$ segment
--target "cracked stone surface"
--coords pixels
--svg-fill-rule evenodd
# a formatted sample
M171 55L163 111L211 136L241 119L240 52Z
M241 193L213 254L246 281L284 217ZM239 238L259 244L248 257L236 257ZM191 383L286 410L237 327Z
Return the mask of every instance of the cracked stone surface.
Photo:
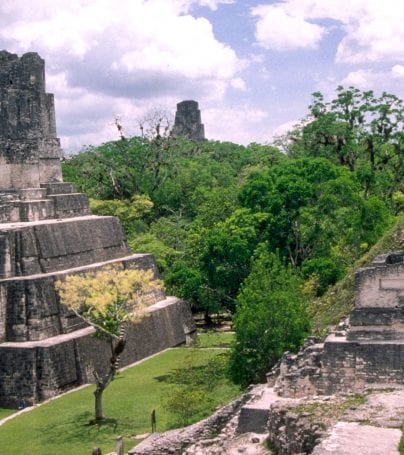
M347 455L399 455L398 447L401 436L401 431L397 429L383 428L366 425L362 425L356 422L338 422L332 429L330 435L317 446L312 453L314 455L326 455L330 454Z

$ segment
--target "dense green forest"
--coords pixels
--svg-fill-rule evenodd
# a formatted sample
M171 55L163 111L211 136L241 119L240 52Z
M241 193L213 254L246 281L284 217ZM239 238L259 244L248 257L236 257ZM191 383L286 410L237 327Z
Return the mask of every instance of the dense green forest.
M386 93L377 98L372 91L362 92L354 88L338 87L334 101L326 102L321 93L315 93L307 117L293 130L270 145L251 144L247 146L215 141L193 142L173 137L158 124L150 126L145 137L124 138L86 149L79 154L66 159L63 165L64 179L75 183L77 188L90 196L92 211L97 214L120 216L130 245L136 252L150 252L155 255L168 291L189 300L195 311L203 312L208 323L213 314L231 314L236 332L236 341L232 350L230 371L235 381L244 385L259 381L285 350L296 350L310 330L323 330L316 313L329 289L351 272L354 265L400 217L404 204L403 104L399 98Z

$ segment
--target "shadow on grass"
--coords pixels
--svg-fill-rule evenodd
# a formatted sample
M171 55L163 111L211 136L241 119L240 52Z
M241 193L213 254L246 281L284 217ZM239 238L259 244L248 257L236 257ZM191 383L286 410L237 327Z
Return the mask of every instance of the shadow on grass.
M118 431L123 433L127 430L133 427L132 422L128 422L125 418L120 419L110 418L95 423L94 416L91 412L83 412L61 421L57 424L54 422L41 426L41 435L47 440L51 440L60 444L64 444L69 443L73 444L78 443L83 444L92 442L97 438L104 437L109 438Z
M154 377L153 379L157 380L159 382L164 382L171 383L171 381L172 373L170 374L168 374Z
M115 432L118 426L118 420L114 418L106 418L101 421L97 421L94 419L90 420L86 426L91 427L96 427L98 431L103 427L107 427L112 428L113 432Z

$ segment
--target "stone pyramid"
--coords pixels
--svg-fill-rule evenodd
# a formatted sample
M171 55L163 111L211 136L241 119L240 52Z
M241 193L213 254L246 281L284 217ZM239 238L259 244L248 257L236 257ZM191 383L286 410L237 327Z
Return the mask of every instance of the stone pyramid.
M0 56L0 404L15 406L22 402L30 405L92 380L92 368L102 369L110 355L107 344L90 336L94 331L60 304L53 284L62 275L94 270L108 264L117 263L122 267L150 269L158 276L158 271L152 255L146 254L133 254L128 247L119 220L115 217L91 215L86 195L77 192L72 184L63 182L60 163L61 151L56 132L53 95L45 93L44 61L35 53L28 53L20 57L2 50ZM174 297L167 297L162 292L151 296L150 316L129 331L127 345L121 360L122 367L168 347L184 343L194 329L191 311L186 303Z

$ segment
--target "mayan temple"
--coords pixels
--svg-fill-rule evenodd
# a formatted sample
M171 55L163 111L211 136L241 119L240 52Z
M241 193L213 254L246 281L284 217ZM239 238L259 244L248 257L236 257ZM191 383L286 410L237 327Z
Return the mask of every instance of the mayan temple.
M92 367L102 368L110 354L107 345L91 336L94 331L60 304L54 288L55 281L63 275L94 270L109 264L117 263L122 267L153 269L157 277L158 273L153 257L147 254L133 254L128 247L119 220L115 217L91 215L86 195L77 192L72 184L63 182L60 163L61 151L56 131L53 95L45 93L44 60L35 53L27 53L20 58L6 51L0 51L0 58L0 404L15 406L23 400L30 405L92 380ZM194 330L192 316L186 303L176 298L159 293L151 297L150 316L129 331L126 348L121 360L122 367L168 347L183 343Z
M191 100L186 100L177 104L177 109L175 117L175 121L173 131L173 135L192 140L201 141L205 140L205 135L204 126L201 122L201 113L198 107L198 102Z

